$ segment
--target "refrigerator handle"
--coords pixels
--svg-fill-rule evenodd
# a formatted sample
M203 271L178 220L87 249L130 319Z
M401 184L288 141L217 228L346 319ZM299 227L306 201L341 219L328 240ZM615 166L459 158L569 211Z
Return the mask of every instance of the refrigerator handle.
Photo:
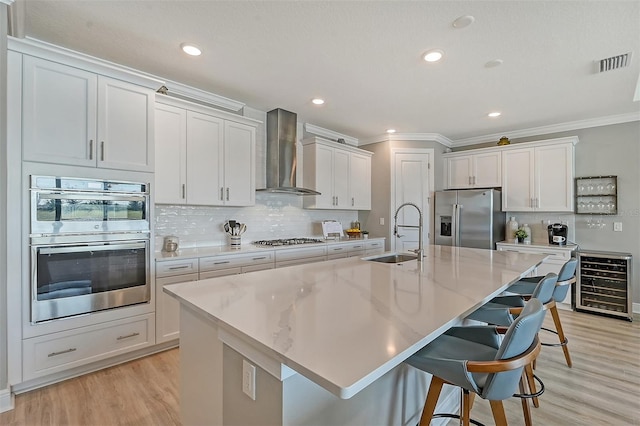
M457 246L461 246L461 238L460 234L461 230L460 228L461 210L464 206L460 204L455 204L455 241L454 245Z
M457 246L459 238L458 237L458 204L453 204L452 207L452 230L451 228L452 234L452 241L451 245L453 246Z

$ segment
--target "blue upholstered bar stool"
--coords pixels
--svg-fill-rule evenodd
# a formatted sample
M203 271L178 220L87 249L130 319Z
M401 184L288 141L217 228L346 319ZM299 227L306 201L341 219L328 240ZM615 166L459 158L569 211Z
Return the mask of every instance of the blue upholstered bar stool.
M562 266L558 274L558 279L555 286L552 300L544 304L545 309L550 311L553 319L556 331L543 327L544 330L551 332L557 335L560 342L556 344L542 343L543 346L561 346L563 350L565 359L568 367L572 367L572 361L569 353L568 342L563 330L559 314L557 307L557 303L563 301L567 295L571 285L577 281L575 276L577 265L577 260L574 256ZM506 289L508 293L516 294L526 298L531 297L535 289L537 283L542 277L538 276L521 279Z
M460 416L463 425L468 426L470 422L480 424L469 417L474 395L489 400L496 425L506 425L507 423L502 401L512 396L520 385L520 390L524 391L523 369L533 361L539 352L540 344L537 335L544 318L543 304L533 297L527 303L520 314L508 328L488 326L453 327L410 357L405 361L412 366L433 375L420 422L421 426L428 425L433 417L458 417L450 414L434 414L435 409L443 384L451 384L461 388L463 395L461 403ZM528 405L523 403L526 424L531 423Z
M495 325L508 326L512 324L521 312L526 303L525 298L519 295L509 295L505 296L499 296L493 299L472 313L467 318ZM543 304L543 308L547 304L553 302L553 295L558 277L555 273L550 273L543 277L537 277L538 283L533 283L534 287L532 292L527 298L536 298ZM532 364L525 367L526 376L531 393L519 395L524 398L531 398L535 407L539 407L539 402L537 398L544 390L544 386L541 380L534 375ZM535 380L537 379L540 384L540 391L536 391Z

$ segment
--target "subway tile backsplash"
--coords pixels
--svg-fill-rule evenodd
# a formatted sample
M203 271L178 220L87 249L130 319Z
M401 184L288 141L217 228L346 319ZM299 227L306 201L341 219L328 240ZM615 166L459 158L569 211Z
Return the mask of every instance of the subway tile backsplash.
M511 216L515 217L519 226L523 226L524 224L528 224L532 231L532 242L535 243L537 242L544 243L548 242L547 223L563 223L568 225L568 240L571 242L575 242L575 215L572 213L555 213L543 212L535 213L507 212L506 220L508 221Z
M322 237L321 221L326 220L335 220L341 222L344 229L350 228L352 222L357 220L357 211L309 210L302 208L303 198L297 195L256 193L256 205L249 207L218 207L175 205L155 205L155 250L161 250L164 236L173 235L180 237L180 248L228 245L228 236L223 229L223 225L228 219L236 220L247 225L247 231L242 235L243 243L249 243L256 240L296 237Z

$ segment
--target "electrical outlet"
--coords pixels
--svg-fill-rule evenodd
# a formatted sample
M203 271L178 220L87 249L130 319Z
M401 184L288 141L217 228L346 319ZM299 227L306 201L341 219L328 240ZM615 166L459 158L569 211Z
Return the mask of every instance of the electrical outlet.
M385 220L384 217L380 217L379 222L380 225L384 225L385 224Z
M242 383L242 388L243 392L253 400L257 399L256 398L255 381L256 371L256 367L245 360L243 360Z
M616 232L622 232L622 222L614 222L614 225L613 230Z

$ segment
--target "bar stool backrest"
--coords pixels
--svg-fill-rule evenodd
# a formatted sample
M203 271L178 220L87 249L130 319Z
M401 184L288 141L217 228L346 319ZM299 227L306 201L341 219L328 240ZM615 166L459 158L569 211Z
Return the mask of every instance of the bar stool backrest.
M531 298L527 303L520 314L509 327L496 354L495 360L504 360L515 357L522 354L530 348L534 341L542 325L545 313L542 303L537 298ZM490 374L486 381L482 391L482 398L490 400L503 400L509 398L516 390L522 373L523 367L512 370Z
M559 276L554 273L548 273L537 285L532 293L531 298L535 298L539 300L543 305L548 303L553 299L557 281Z
M557 302L565 299L569 290L570 286L574 279L577 267L577 259L573 257L565 263L562 267L558 275L558 285L555 286L553 297Z

